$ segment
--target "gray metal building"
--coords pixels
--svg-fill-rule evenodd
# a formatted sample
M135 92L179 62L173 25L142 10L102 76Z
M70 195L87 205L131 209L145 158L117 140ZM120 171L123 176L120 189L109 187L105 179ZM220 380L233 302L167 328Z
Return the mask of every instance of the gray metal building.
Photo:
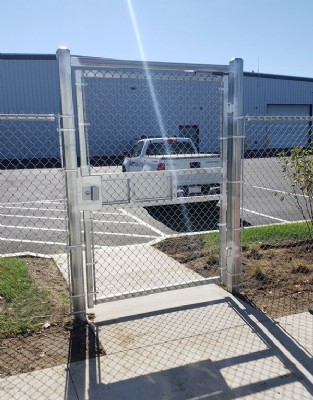
M55 55L42 55L0 54L0 113L29 114L60 114L57 64ZM90 148L91 156L106 157L119 157L141 133L159 134L156 121L151 117L151 113L145 113L139 108L130 112L129 103L140 93L145 93L145 98L149 99L147 84L142 80L133 81L130 74L126 79L99 80L91 78L88 83L95 91L95 86L102 85L101 90L109 93L105 107L109 111L106 116L100 110L104 104L99 104L97 129L90 128L89 134L92 139ZM312 116L313 92L313 78L305 78L245 72L244 77L244 114L253 116L272 115ZM167 88L167 97L166 107L161 110L164 115L164 124L166 132L170 134L181 134L185 132L193 136L201 151L218 151L218 121L210 118L211 131L207 130L208 120L203 117L208 111L205 106L206 102L205 85L190 81L188 85L180 86L180 80L175 80L160 80L156 82L156 89L161 105L163 88ZM57 135L50 123L41 127L42 140L38 140L38 132L35 139L29 134L29 144L21 148L18 143L12 140L12 125L0 122L1 159L57 158ZM279 142L281 148L308 144L308 139L304 136L296 141L290 136L287 142L282 132L282 138L276 137L271 146L276 147ZM268 137L261 137L257 140L247 137L248 150L263 149L271 143ZM179 92L186 97L185 110L175 108L175 95ZM110 136L106 148L101 148L97 138L102 135ZM123 130L123 125L127 125L128 129L124 148L117 144L126 133ZM129 130L130 124L127 118L133 121L133 129ZM122 100L116 102L116 95ZM13 129L20 130L18 124ZM152 103L146 107L153 107Z

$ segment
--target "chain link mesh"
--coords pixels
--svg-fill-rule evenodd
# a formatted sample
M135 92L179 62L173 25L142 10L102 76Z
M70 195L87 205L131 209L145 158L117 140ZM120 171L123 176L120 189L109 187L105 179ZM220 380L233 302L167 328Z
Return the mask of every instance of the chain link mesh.
M0 216L0 340L1 344L0 373L1 377L27 372L67 362L69 333L64 330L64 324L70 322L70 312L67 276L67 257L66 253L67 237L64 176L62 168L58 130L58 118L53 115L0 115L0 185L1 189Z
M292 326L299 331L296 337L302 336L302 343L306 348L310 348L309 343L312 339L311 325L298 320L292 325L292 318L304 318L313 302L312 225L312 149L311 145L312 125L312 118L297 116L271 116L267 117L245 117L245 140L244 179L242 213L242 223L244 228L242 232L243 282L241 293L253 304L271 317L279 319L284 327Z
M204 166L205 153L216 154L220 153L220 139L222 122L223 76L218 74L175 71L160 71L87 69L81 72L82 78L77 84L83 91L84 116L80 120L86 139L91 173L116 174L102 180L103 199L112 199L100 212L92 212L96 292L97 301L192 285L207 281L196 272L201 269L209 277L218 275L219 259L218 239L215 240L214 257L208 258L203 252L203 239L185 234L218 229L219 216L218 195L210 201L204 195L212 194L213 186L218 186L215 193L219 193L220 170L210 185L206 184L207 178L199 173L188 174L178 177L174 188L167 189L165 180L176 176L178 171L171 173L141 174L145 168L142 153L137 167L128 169L122 164L125 157L138 142L141 138L189 137L201 155L188 155L183 168L188 168ZM186 197L193 190L194 202L180 204L181 197L171 201L171 191L180 191L179 195ZM170 246L174 260L160 250L170 247L162 240L174 236ZM137 172L138 178L131 176L131 183L124 181L122 172ZM172 163L179 162L179 156L172 153ZM158 153L159 162L164 158ZM214 165L220 167L219 159ZM127 192L129 185L133 185L131 189Z
M204 286L198 294L181 291L178 300L175 292L167 293L166 307L157 296L153 300L132 299L131 310L105 303L106 313L95 335L90 324L73 330L64 330L64 325L71 329L69 314L66 247L67 239L65 191L56 118L52 117L1 115L0 120L1 199L0 318L0 392L4 399L45 398L109 397L118 399L122 396L200 398L276 397L310 399L312 394L310 378L302 372L311 361L312 347L311 315L304 313L312 302L312 288L310 200L311 118L247 118L244 169L244 193L242 206L244 282L241 293L249 301L277 321L281 327L236 300L214 285L211 294ZM152 72L149 83L146 73L138 72L87 70L83 79L85 118L77 121L88 141L88 157L81 156L82 171L89 168L84 159L89 159L92 174L106 174L102 181L102 191L110 201L99 211L84 211L86 270L93 266L97 302L204 283L206 279L218 275L220 238L218 233L219 209L214 202L191 196L193 201L182 204L146 204L159 192L165 193L160 178L142 179L136 188L144 195L143 187L150 187L143 205L120 200L122 168L123 155L141 135L190 135L201 152L219 153L222 112L222 77L214 74ZM293 146L305 146L305 152L292 152ZM296 172L306 166L304 177ZM20 290L27 293L26 298L18 296ZM111 173L111 186L105 183ZM109 192L110 187L117 187L117 192ZM187 186L197 178L194 173ZM278 341L288 348L282 351ZM106 356L97 360L99 353ZM294 358L290 361L289 350Z

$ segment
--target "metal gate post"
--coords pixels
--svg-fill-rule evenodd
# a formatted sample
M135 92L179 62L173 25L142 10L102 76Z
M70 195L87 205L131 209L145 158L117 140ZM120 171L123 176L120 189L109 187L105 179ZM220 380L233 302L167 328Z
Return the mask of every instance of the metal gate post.
M87 126L85 121L83 91L83 76L81 70L76 70L75 73L76 97L77 106L78 126L80 165L81 175L84 176L90 175L90 169L88 153ZM84 239L85 251L86 276L87 304L88 308L94 308L95 289L95 275L94 268L95 268L92 236L93 224L92 215L91 211L84 211L83 214Z
M226 228L227 206L227 152L228 130L228 100L229 102L228 93L228 87L229 83L228 75L224 75L223 80L223 108L221 140L220 149L221 147L222 173L221 198L220 203L220 221L219 225L220 239L220 278L222 284L226 285L227 279L227 260L226 253L227 243Z
M84 287L83 262L81 230L81 217L78 205L78 189L77 184L78 172L76 142L72 85L71 76L71 62L70 51L64 47L57 50L57 58L59 70L60 93L61 103L61 128L63 133L64 151L64 166L66 186L69 235L69 244L70 266L72 311L75 319L75 323L86 323L86 309Z
M241 225L240 216L241 194L242 175L241 167L243 132L243 123L242 119L243 111L243 59L236 58L230 61L229 88L228 133L227 156L227 211L226 222L227 228L226 232L227 244L226 250L227 262L227 290L233 293L238 292L241 284L242 269L241 254Z

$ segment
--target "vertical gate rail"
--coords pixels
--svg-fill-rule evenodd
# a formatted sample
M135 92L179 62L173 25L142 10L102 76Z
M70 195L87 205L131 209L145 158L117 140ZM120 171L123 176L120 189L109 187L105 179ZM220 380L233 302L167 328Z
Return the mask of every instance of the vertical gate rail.
M77 184L78 170L76 148L76 142L74 112L73 99L71 75L71 66L70 51L64 47L57 50L57 57L59 70L61 108L62 113L61 118L61 131L63 132L64 154L64 168L66 184L68 217L69 237L69 244L68 248L70 257L71 285L71 296L72 312L75 318L76 323L86 323L86 310L84 286L83 262L81 229L81 217L78 205L78 189Z
M224 77L223 110L222 130L221 145L222 176L221 185L220 213L220 222L219 226L220 238L220 277L222 285L226 285L227 279L227 259L226 255L227 239L227 184L226 186L227 178L227 154L228 132L228 115L229 93L228 89L229 83L229 78L227 74Z
M76 91L77 112L78 124L78 129L79 151L81 175L86 176L90 174L89 158L88 151L87 124L85 122L84 109L83 86L84 84L81 70L76 70L74 75ZM85 253L86 275L87 307L94 308L95 288L94 253L91 233L93 228L93 224L92 213L89 211L83 211L83 227L84 235Z

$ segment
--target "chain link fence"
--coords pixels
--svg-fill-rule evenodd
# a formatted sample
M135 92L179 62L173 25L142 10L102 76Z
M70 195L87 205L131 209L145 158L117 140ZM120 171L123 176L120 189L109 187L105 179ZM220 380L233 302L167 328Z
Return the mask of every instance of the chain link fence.
M252 304L273 318L278 318L284 326L293 325L306 348L310 348L312 337L311 325L304 321L313 302L312 225L312 151L311 143L312 125L312 117L290 116L270 116L266 117L245 117L245 157L243 166L242 237L243 284L241 292ZM299 319L292 325L292 318Z
M311 371L312 333L308 310L312 302L311 117L240 117L242 113L242 59L215 70L211 66L201 69L170 65L127 63L70 56L69 50L59 49L58 56L62 115L0 115L0 179L1 185L0 222L0 347L0 389L5 398L89 398L103 396L120 399L128 396L164 398L179 394L180 398L215 397L236 398L255 395L261 398L280 392L285 398L309 398L313 393L310 377L303 370ZM264 313L258 313L216 285L199 286L214 282L223 284ZM132 297L128 304L108 302ZM241 153L245 153L241 180ZM76 103L72 108L72 82ZM246 129L242 141L242 121ZM144 299L137 296L152 294ZM85 309L85 298L90 309Z
M0 115L0 188L1 192L0 215L0 254L0 336L1 344L0 373L1 377L27 372L49 366L54 366L62 362L67 363L69 334L64 331L64 324L71 322L68 288L68 280L66 247L68 242L64 176L60 151L61 143L58 131L59 125L58 117L54 115L21 115Z

